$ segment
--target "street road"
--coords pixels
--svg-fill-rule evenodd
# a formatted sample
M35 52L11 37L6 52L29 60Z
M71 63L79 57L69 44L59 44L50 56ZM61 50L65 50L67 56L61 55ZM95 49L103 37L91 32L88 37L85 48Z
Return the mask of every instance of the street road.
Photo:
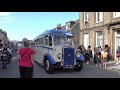
M120 72L111 71L106 69L101 68L97 68L93 65L88 65L84 64L83 70L79 72L77 72L73 70L55 70L54 74L47 74L44 69L45 68L41 67L38 63L35 63L35 65L34 78L120 78ZM0 78L19 78L19 71L18 62L16 58L16 53L13 57L13 58L10 64L7 65L7 69L2 69L2 65L0 61Z

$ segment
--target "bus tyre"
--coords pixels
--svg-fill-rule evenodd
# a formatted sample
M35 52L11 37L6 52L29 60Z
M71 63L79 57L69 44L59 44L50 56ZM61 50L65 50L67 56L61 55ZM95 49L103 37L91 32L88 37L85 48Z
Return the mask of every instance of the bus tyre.
M50 74L54 73L54 65L50 64L49 60L47 59L46 58L44 65L45 69L48 74Z
M75 71L81 71L83 68L83 62L81 61L76 61L76 64L74 68Z

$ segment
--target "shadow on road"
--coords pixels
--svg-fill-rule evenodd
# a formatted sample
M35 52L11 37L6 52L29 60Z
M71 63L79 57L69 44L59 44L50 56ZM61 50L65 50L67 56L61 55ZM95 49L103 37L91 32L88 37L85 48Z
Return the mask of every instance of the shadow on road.
M75 69L60 69L56 68L55 71L55 73L66 73L77 72L73 70Z
M57 73L55 74L60 73L67 73L78 72L73 70L75 69L67 69L59 68L55 68L54 70L54 74ZM42 68L43 68L44 72L45 70L43 66L42 66L37 62L35 63Z

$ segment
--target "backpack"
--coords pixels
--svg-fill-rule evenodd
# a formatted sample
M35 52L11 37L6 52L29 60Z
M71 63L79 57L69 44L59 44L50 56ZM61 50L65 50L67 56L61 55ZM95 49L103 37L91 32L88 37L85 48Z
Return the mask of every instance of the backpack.
M107 58L107 53L105 52L102 54L103 58Z
M7 49L9 48L4 48L2 53L5 54L10 54L9 50Z

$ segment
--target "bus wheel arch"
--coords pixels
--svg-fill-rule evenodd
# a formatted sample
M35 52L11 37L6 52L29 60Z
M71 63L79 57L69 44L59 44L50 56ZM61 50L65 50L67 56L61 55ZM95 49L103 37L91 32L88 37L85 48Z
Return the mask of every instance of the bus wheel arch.
M75 71L81 71L83 68L83 61L77 60L76 59L76 64L74 68Z
M49 74L55 73L54 72L54 65L50 63L49 59L46 55L44 58L44 65L45 71Z

